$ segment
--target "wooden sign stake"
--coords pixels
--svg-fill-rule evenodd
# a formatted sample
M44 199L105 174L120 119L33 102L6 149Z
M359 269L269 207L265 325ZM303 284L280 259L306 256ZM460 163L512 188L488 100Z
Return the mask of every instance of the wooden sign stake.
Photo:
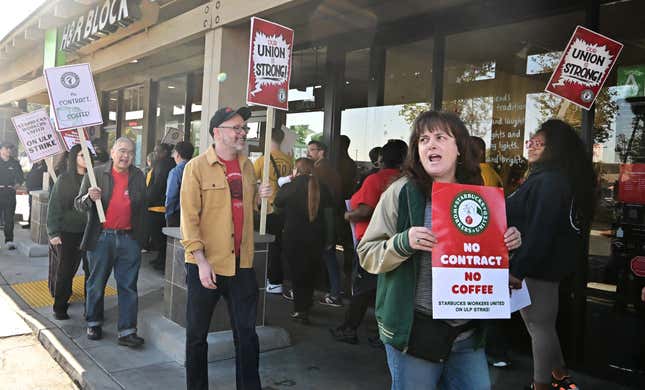
M57 176L54 170L53 165L53 158L51 157L47 157L45 160L46 168L47 166L47 171L49 175L52 179L55 184L57 180Z
M564 120L566 113L571 103L567 100L563 100L563 101L559 109L557 116L558 119Z
M275 109L271 107L267 107L265 135L264 154L264 163L262 177L262 184L269 184L269 168L271 164L270 160L272 131L274 124ZM268 205L268 199L264 198L261 201L259 235L266 235L266 221Z
M91 187L97 187L97 183L95 177L92 163L87 146L84 130L82 127L77 129L82 150L84 158L86 164L86 168L89 178ZM98 215L100 223L105 223L106 219L101 199L98 199L95 203L97 210Z

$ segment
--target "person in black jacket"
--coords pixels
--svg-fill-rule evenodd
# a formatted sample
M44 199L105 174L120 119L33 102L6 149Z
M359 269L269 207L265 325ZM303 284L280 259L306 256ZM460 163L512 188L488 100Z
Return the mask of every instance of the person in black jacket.
M576 260L582 253L584 236L588 231L592 215L595 179L590 157L585 151L584 145L571 126L561 120L551 119L542 124L537 132L527 143L530 173L526 181L507 199L507 213L509 224L517 226L525 239L523 244L511 258L510 271L511 285L518 287L522 280L526 281L532 304L520 311L532 340L534 368L533 389L544 390L552 388L574 388L564 362L555 325L558 311L559 283L574 272Z
M32 205L32 198L31 191L42 190L43 186L43 173L47 172L47 168L45 160L41 160L34 163L29 171L26 176L26 182L25 182L29 196L28 200L29 206L29 212L26 225L23 225L23 228L26 229L30 228L31 213Z
M155 147L155 157L150 175L150 179L147 183L147 194L146 194L148 210L148 229L150 236L151 249L157 251L157 257L150 262L156 270L161 270L165 269L166 237L161 230L166 226L165 213L165 199L168 175L169 173L176 165L175 161L171 158L172 146L167 144L160 144Z
M86 259L80 245L86 222L86 214L74 209L74 200L78 193L84 176L86 172L86 166L81 146L77 144L71 148L67 160L67 169L58 178L51 191L47 213L47 227L50 244L49 249L49 286L54 302L53 309L56 320L64 320L69 319L67 312L69 299L72 294L72 286L73 278L82 259L85 276L90 277Z
M15 249L14 238L13 234L16 203L16 186L22 183L24 180L23 172L19 162L12 156L12 149L13 145L8 143L4 143L0 145L0 212L4 217L4 231L6 248L10 250Z
M295 161L294 178L292 182L284 185L278 192L274 201L275 206L281 208L284 215L283 244L284 254L291 269L293 290L283 292L285 298L294 300L294 311L291 315L292 320L308 324L308 312L312 302L315 275L319 267L323 247L333 245L333 234L327 233L329 224L334 224L334 206L331 195L325 186L313 174L314 164L312 160L305 158L301 158Z

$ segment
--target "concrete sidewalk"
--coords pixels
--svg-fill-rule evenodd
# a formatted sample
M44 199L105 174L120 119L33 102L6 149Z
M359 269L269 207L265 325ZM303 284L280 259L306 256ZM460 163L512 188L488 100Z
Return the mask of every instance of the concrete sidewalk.
M145 346L139 351L116 345L116 296L107 296L105 300L106 321L103 341L89 341L85 336L85 325L82 317L83 307L81 302L72 303L69 310L71 319L66 321L54 321L50 306L32 307L13 289L20 283L47 280L48 261L46 257L28 258L15 251L0 250L0 293L9 296L16 305L16 310L25 320L39 340L75 382L85 389L185 389L185 375L183 366L170 355L155 347L155 341L147 337ZM336 309L316 304L311 315L312 325L305 326L292 323L288 318L292 303L277 295L268 295L267 300L267 324L285 328L291 334L292 346L284 349L262 353L260 359L260 374L265 389L389 389L390 382L384 351L368 346L367 335L376 332L373 316L370 312L359 331L360 345L351 345L335 342L327 330L342 322L344 309ZM145 254L139 279L140 308L139 312L140 334L146 339L145 322L160 318L163 308L162 275L148 265L149 254ZM495 389L521 389L531 379L531 361L529 355L514 356L513 369L491 369L491 376ZM210 389L235 389L235 363L233 359L212 362L209 366ZM581 389L628 389L580 374L574 375ZM16 240L28 240L27 232L16 229ZM116 287L112 278L108 285Z

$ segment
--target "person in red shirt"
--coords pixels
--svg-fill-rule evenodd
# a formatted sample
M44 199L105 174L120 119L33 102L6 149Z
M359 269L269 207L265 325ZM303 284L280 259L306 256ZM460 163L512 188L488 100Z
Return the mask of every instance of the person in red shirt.
M75 201L76 210L87 212L88 218L80 248L86 250L90 273L86 276L87 280L86 315L88 340L98 340L102 338L103 308L104 292L107 281L113 269L118 291L118 344L133 348L141 346L145 340L137 335L137 324L138 302L137 284L141 258L141 249L146 237L144 223L146 205L145 200L146 189L144 174L132 164L135 152L135 144L128 138L123 137L116 140L111 152L111 161L94 169L97 187L90 187L88 176L84 178ZM104 223L100 223L95 202L101 199L106 218Z
M361 240L368 226L372 214L377 205L381 195L388 185L400 175L402 165L407 154L407 144L401 140L390 140L382 147L382 168L377 172L367 177L357 192L351 197L350 204L351 209L344 214L345 219L354 224L354 229L356 244ZM357 257L354 262L354 275L352 289L352 297L348 308L345 314L345 321L339 327L329 330L336 340L353 344L358 343L357 329L361 322L370 303L375 299L376 283L376 276L368 273L359 266Z

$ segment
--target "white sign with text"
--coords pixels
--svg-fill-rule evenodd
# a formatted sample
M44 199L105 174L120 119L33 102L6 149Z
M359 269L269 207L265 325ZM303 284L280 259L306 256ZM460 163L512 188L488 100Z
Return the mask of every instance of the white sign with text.
M76 64L45 69L44 73L51 103L54 109L54 114L58 131L103 124L103 120L89 64Z
M57 154L64 151L52 126L49 116L45 110L41 109L36 111L16 116L11 118L13 124L20 139L29 158L32 163Z

